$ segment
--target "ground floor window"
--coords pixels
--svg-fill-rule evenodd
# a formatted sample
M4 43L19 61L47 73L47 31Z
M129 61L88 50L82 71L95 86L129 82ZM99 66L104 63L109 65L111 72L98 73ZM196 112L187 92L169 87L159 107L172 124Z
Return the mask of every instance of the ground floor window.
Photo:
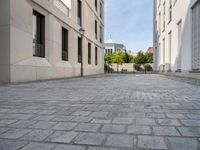
M99 48L95 47L95 65L98 65L98 49Z
M40 57L45 57L45 17L39 13L35 11L33 11L33 56Z
M88 64L91 64L91 45L92 44L88 43Z
M200 70L200 2L198 2L192 9L192 69L195 70Z
M68 61L68 30L64 28L62 28L62 60L67 61Z
M78 63L81 63L82 59L82 40L79 36L78 38Z

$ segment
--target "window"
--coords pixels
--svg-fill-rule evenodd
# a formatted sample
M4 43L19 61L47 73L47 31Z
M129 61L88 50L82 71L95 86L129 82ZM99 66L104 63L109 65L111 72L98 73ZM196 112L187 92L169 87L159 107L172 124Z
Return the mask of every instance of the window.
M182 25L182 21L180 20L177 25L178 25L178 50L177 65L177 70L180 71L182 67L182 66L181 63L182 65L181 59L182 55L181 40L182 34L181 36Z
M98 64L98 49L99 48L95 47L95 63L96 67Z
M82 5L81 0L77 0L77 24L81 26L82 24Z
M100 27L100 43L104 42L103 41L103 30L101 26Z
M98 0L95 0L95 10L98 11Z
M88 43L88 64L91 64L91 45L92 44Z
M103 18L103 6L101 2L100 3L100 18Z
M200 70L200 2L196 3L192 9L192 69L195 70Z
M163 72L165 68L164 64L165 66L165 39L163 39L163 68L164 66L163 70Z
M81 63L82 61L82 40L79 36L78 38L78 63Z
M98 37L98 28L97 30L98 26L97 28L98 25L96 19L95 21L95 36L96 40Z
M165 12L166 14L165 9L165 1L163 4L163 32L165 29Z
M62 28L62 60L67 61L68 61L68 30L64 28Z
M45 17L39 13L35 11L33 11L33 56L40 57L45 57Z
M169 24L171 22L172 18L172 0L169 0Z
M159 12L159 37L161 33L161 12Z
M169 55L168 53L169 57L169 72L171 69L171 57L172 43L172 32L170 30L169 35Z

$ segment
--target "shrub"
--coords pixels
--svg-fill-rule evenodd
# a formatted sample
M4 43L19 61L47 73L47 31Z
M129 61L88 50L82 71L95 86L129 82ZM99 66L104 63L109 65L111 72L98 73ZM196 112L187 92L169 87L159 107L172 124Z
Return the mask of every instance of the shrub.
M145 64L144 67L145 71L153 71L153 69L151 65L149 64Z
M134 64L134 69L137 71L141 71L142 69L140 65L138 64Z

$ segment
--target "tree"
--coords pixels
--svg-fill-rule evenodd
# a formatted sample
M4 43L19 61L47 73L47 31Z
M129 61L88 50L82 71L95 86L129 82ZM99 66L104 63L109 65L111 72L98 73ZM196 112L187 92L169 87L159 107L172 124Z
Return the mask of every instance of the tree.
M124 52L114 52L111 56L111 61L112 63L116 63L117 65L117 73L118 71L119 64L123 64L125 62L124 59Z
M131 57L127 52L126 50L124 53L124 62L126 63L130 63Z
M145 54L141 51L138 52L136 57L134 57L133 62L136 64L145 64L147 61Z
M105 66L104 64L105 70L106 71L108 71L109 73L110 69L110 64L112 63L111 59L111 55L107 54L104 54L104 58Z
M145 55L147 60L147 63L153 63L153 53L148 53L148 51Z

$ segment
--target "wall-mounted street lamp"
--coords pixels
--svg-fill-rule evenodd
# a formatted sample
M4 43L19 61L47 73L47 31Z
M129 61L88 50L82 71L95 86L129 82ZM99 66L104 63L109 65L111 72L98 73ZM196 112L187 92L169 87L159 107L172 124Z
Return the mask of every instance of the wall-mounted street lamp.
M81 77L83 77L83 39L85 31L82 27L79 29L79 30L81 37Z

